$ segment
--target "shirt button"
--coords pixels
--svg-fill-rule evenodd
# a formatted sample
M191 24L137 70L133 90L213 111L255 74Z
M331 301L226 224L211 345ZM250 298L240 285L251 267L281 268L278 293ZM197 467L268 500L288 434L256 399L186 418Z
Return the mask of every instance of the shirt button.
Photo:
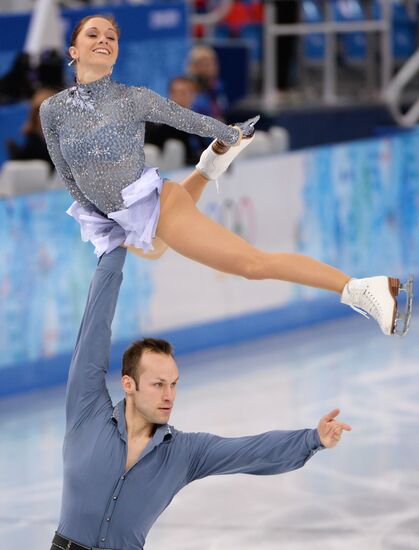
M122 475L121 480L125 480L125 476L123 476Z
M105 540L107 539L103 538L102 537L101 542L105 542Z
M117 496L113 496L113 500L117 500Z
M110 522L111 518L109 517L105 519L107 520L105 521Z

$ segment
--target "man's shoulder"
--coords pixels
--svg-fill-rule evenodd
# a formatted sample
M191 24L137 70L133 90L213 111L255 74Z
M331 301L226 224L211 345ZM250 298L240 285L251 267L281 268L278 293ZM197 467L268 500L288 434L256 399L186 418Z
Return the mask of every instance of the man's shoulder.
M215 436L213 434L205 432L191 432L179 430L172 426L168 426L169 431L170 429L171 440L174 441L178 444L191 444L204 441Z
M190 432L185 432L176 428L172 425L167 424L165 427L165 433L164 440L174 443L182 445L188 441L191 434Z

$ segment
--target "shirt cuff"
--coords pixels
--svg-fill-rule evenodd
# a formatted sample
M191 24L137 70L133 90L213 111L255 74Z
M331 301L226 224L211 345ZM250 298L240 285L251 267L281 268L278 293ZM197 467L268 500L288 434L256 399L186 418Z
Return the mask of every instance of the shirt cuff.
M327 448L321 443L320 439L319 434L317 429L313 429L308 431L307 438L307 444L310 452L313 454L318 451Z

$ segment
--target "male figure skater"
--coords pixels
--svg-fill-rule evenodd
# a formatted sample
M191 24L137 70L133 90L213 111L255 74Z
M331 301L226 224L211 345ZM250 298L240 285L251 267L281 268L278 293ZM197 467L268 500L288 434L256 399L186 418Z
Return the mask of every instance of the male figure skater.
M66 430L63 450L64 476L61 515L57 532L53 539L51 550L84 550L88 549L141 550L150 528L178 491L192 481L211 475L241 473L265 475L282 473L302 467L319 449L337 445L343 431L352 429L347 424L336 421L337 409L322 418L317 428L292 431L273 431L254 436L226 438L206 433L184 433L167 424L174 404L179 373L170 344L163 340L147 339L134 343L124 352L121 382L126 396L114 408L107 390L106 381L111 339L111 326L122 278L126 249L119 247L100 258L90 289L70 369L66 399Z

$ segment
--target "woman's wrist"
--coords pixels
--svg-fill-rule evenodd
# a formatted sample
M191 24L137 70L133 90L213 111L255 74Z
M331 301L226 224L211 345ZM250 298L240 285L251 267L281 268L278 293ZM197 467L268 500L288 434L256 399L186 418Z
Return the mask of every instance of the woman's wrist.
M243 137L243 132L241 128L239 126L233 125L233 128L237 130L239 135L237 140L233 145L233 147L240 145L241 142Z
M235 130L237 130L238 136L235 142L233 143L231 143L224 141L219 140L226 146L229 147L234 147L240 145L242 139L243 133L242 129L239 127L235 125L231 125L230 127Z

